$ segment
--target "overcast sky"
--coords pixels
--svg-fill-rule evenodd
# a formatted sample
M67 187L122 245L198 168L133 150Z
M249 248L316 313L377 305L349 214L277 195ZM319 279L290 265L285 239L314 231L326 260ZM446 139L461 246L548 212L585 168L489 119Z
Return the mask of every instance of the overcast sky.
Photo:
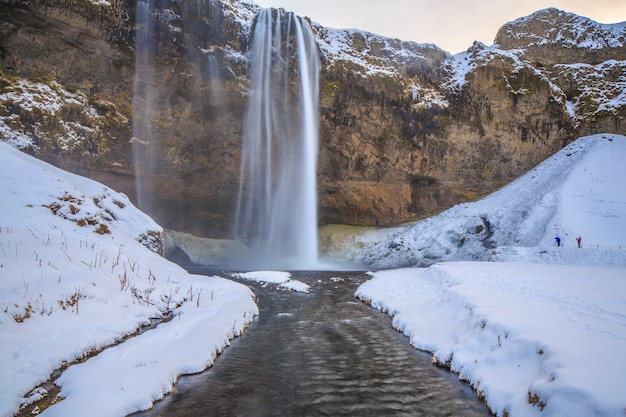
M590 18L601 23L614 23L626 21L626 0L445 0L254 0L263 7L282 7L299 15L309 17L314 21L324 26L335 28L354 28L404 40L422 43L432 43L449 52L454 53L466 50L476 40L491 46L498 29L505 23L530 14L535 11L549 7L554 7Z

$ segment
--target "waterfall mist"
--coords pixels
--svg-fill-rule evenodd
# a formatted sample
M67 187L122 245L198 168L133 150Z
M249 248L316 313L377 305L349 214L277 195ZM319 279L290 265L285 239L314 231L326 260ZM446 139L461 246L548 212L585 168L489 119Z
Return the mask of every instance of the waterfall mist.
M273 9L264 9L259 12L254 29L250 62L250 88L242 144L240 182L234 229L235 237L244 241L259 256L251 263L256 267L290 269L306 269L318 267L317 194L316 180L317 170L318 135L319 53L310 27L307 21L293 14Z
M242 123L244 106L240 91L234 81L238 79L225 62L222 6L218 0L193 0L182 2L171 2L160 0L138 0L136 4L136 45L132 116L133 138L133 164L135 172L137 205L166 229L186 232L203 237L230 238L238 184L239 162L237 153L230 150L239 146L241 135L237 130Z

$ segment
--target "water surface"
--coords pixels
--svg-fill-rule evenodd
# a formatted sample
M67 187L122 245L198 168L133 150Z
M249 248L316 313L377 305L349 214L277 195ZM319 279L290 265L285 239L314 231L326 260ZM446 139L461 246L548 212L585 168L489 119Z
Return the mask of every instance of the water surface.
M172 394L156 405L154 409L138 415L187 417L214 416L463 416L467 417L492 415L467 384L460 382L457 375L432 365L429 355L410 346L406 337L392 329L389 317L358 301L354 296L355 289L369 277L359 273L294 273L295 278L312 286L311 294L303 294L279 289L275 286L246 282L257 294L260 314L250 328L219 356L213 367L201 374L181 378Z

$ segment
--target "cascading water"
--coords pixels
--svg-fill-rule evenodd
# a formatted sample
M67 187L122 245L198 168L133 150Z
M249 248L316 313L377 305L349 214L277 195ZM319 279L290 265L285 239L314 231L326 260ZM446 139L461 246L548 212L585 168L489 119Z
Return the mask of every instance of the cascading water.
M136 178L136 192L138 206L144 210L148 210L154 206L151 193L146 191L153 187L149 185L154 177L152 159L154 148L150 142L153 137L150 125L147 121L153 111L152 105L154 101L154 76L151 65L155 55L152 38L153 28L153 22L150 12L151 6L149 1L137 1L136 8L136 64L133 91L133 154Z
M231 267L298 269L318 269L317 206L316 175L317 168L319 53L311 28L307 21L283 10L265 9L259 12L254 27L250 56L250 81L247 108L243 129L238 193L233 193L235 238L245 243L256 256L242 255L241 246L230 258ZM133 101L133 144L138 207L166 224L192 224L199 230L203 229L196 222L206 222L207 217L177 218L178 214L188 213L191 207L198 212L207 214L211 202L197 201L176 189L172 184L193 185L194 166L186 151L200 143L211 144L227 137L233 121L221 114L220 109L229 109L233 90L224 80L234 74L225 62L221 26L221 7L216 0L199 0L166 5L160 0L137 0L136 17L136 65ZM201 157L210 159L210 145L206 154ZM178 59L182 50L187 59ZM224 179L224 184L231 184L229 177ZM169 188L161 187L164 179Z
M292 13L271 9L264 9L259 12L255 25L250 62L250 91L242 144L240 188L236 214L235 235L246 242L258 255L257 266L288 269L303 269L316 268L318 261L317 210L317 192L316 185L318 142L318 96L319 54L309 23Z

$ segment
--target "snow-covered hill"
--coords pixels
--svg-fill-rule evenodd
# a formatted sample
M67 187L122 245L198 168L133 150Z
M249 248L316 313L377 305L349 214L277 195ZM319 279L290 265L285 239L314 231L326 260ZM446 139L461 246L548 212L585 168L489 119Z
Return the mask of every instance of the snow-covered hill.
M0 143L0 286L0 416L10 416L23 404L48 394L43 388L32 390L48 379L54 370L97 353L91 360L69 367L58 380L63 399L40 415L74 415L67 410L82 410L90 415L126 415L145 408L169 391L180 374L197 372L211 365L217 354L242 331L258 312L251 291L246 287L221 278L193 276L142 245L159 252L162 229L132 205L126 197L94 181L65 172L24 154L4 143ZM125 337L152 323L161 322L157 327L120 343Z
M458 205L436 216L403 228L390 236L385 231L369 233L355 239L336 255L338 259L357 261L375 268L384 268L429 265L440 261L511 259L527 258L542 262L562 262L583 263L590 257L609 264L626 265L626 189L623 184L626 178L626 137L618 135L595 135L577 140L520 178L480 201ZM578 250L575 238L582 237L582 250ZM556 236L562 238L562 247L556 247Z

